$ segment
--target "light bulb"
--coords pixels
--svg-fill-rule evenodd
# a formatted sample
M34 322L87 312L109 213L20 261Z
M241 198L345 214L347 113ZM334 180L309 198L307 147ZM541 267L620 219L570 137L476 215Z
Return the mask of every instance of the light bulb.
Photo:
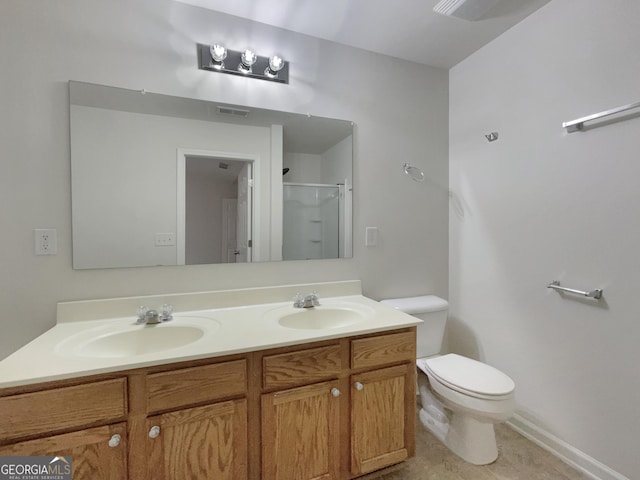
M213 60L212 67L218 69L224 69L224 60L227 56L227 51L225 47L219 44L215 44L210 47L210 52Z
M248 74L252 72L252 66L257 60L257 56L254 51L250 50L251 49L247 49L242 52L241 57L241 62L238 66L238 70L243 73Z
M254 51L250 50L251 49L246 49L242 54L241 56L241 60L243 64L249 67L253 65L256 61L257 60L257 56Z
M265 75L271 78L277 77L278 73L284 66L285 63L281 56L274 55L270 57L268 66L265 70Z
M215 44L210 47L210 51L213 59L218 62L224 60L227 56L227 51L225 47L219 44Z

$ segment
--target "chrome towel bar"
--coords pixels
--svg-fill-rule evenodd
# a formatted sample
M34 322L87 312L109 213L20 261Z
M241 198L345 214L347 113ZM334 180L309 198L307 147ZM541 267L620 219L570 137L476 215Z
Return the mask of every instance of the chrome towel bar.
M569 293L591 298L597 299L601 299L603 291L602 289L597 289L589 291L584 291L563 287L560 286L560 281L555 280L548 285L547 284L547 288L551 288L558 291L562 292Z
M570 133L583 130L585 122L599 119L608 116L619 113L636 108L640 108L640 102L639 102L629 104L613 108L594 114L590 115L574 120L567 122L562 122L562 127L567 129L567 132Z

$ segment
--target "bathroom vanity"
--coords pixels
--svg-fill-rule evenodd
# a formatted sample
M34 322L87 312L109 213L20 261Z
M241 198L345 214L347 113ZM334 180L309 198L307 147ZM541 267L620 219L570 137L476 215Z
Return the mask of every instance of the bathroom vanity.
M360 287L352 281L338 289L347 296L330 297L334 284L320 292L322 306L297 311L283 302L260 303L266 292L242 295L250 304L207 311L219 324L213 336L182 347L133 355L99 353L101 358L71 358L80 350L67 340L90 330L117 323L117 319L63 322L0 364L0 455L72 455L75 480L172 479L197 478L223 480L254 479L350 479L401 461L415 453L415 434L415 319L352 292ZM35 349L43 350L49 344L48 363L39 370L25 366L22 380L13 370ZM65 305L58 316L91 315L86 308L103 311L105 305ZM292 324L292 318L307 322L310 314L319 318L339 318L341 323ZM280 287L268 291L270 298L287 298L296 287ZM108 304L111 311L126 310L133 299ZM237 293L215 294L218 304L230 303ZM65 356L56 351L59 344L65 345ZM205 301L200 297L187 299L191 303ZM178 326L182 314L171 321ZM172 298L178 305L185 299Z

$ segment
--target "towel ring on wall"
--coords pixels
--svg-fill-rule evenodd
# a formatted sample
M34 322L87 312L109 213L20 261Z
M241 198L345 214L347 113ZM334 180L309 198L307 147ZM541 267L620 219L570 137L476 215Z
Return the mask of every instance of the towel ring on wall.
M425 176L424 175L423 171L418 168L407 163L404 163L403 168L404 166L404 171L409 177L415 181L421 182L424 181Z

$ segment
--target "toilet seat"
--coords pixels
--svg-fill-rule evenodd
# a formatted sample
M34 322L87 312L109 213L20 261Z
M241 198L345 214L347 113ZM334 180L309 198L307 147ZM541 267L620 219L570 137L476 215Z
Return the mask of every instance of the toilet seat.
M449 354L437 357L417 359L417 366L425 373L443 385L453 390L472 397L490 400L502 400L513 396L515 385L512 379L502 372L486 364L455 354Z

